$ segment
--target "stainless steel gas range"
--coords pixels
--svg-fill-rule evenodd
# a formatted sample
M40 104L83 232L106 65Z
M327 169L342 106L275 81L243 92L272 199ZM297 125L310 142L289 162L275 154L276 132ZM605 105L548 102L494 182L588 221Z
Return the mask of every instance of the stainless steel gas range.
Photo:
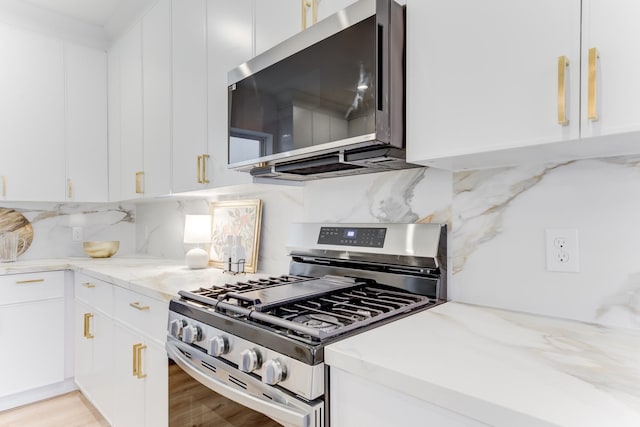
M210 390L246 407L261 413L286 426L329 426L328 401L330 372L324 363L324 347L334 342L446 301L446 226L437 224L294 224L287 249L291 258L289 274L257 280L242 280L224 285L179 292L180 298L171 301L166 349L169 356L182 370Z

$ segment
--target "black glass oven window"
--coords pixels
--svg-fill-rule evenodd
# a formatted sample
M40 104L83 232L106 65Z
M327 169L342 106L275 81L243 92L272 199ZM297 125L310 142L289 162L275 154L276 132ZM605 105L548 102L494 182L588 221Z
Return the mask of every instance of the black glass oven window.
M375 17L372 16L235 84L229 90L230 125L229 162L234 163L256 159L257 152L261 157L371 133L375 132L375 106L376 26ZM247 144L247 140L257 142Z

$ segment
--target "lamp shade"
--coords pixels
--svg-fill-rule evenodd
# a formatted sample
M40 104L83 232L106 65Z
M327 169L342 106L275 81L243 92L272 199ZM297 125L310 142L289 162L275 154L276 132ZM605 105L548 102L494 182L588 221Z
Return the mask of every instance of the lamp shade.
M209 243L211 240L211 215L186 215L185 218L184 243Z

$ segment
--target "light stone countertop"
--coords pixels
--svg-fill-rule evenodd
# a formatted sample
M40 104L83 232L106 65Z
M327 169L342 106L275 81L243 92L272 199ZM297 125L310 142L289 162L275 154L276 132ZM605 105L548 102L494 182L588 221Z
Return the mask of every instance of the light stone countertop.
M325 350L325 362L332 366L392 389L495 426L549 426L604 427L640 426L640 331L616 329L578 322L451 302L441 305L330 345Z
M338 342L325 348L325 362L332 366L392 389L495 426L595 426L640 426L640 331L616 329L578 322L451 302L429 309ZM34 260L0 264L0 275L63 270L77 271L162 301L168 301L180 291L268 276L264 274L231 275L214 268L190 271L181 261L139 257L116 257L106 259L74 258Z
M191 270L180 260L169 260L157 258L133 257L121 257L95 259L81 257L73 258L45 259L0 263L0 275L66 270L70 270L80 272L155 299L167 302L176 297L179 290L192 290L202 287L210 287L216 284L232 283L267 276L266 274L246 274L236 275L225 273L220 269L210 268Z

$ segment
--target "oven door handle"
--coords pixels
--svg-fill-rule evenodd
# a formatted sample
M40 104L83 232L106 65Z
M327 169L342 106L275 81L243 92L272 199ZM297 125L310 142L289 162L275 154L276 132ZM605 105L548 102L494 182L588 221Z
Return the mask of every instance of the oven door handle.
M213 377L211 372L194 363L182 353L192 354L199 351L181 342L169 338L166 343L166 349L169 357L185 372L208 388L236 402L266 415L288 427L311 427L311 418L314 408L309 406L308 410L294 406L292 398L277 390L273 389L254 378L241 372L235 372L231 375L237 377L242 376L243 381L252 383L253 387L260 387L270 394L277 394L281 403L274 400L266 400L252 395L243 390L234 388ZM229 372L225 363L207 355L206 364L215 366L216 372L221 371ZM299 406L307 406L299 402Z

